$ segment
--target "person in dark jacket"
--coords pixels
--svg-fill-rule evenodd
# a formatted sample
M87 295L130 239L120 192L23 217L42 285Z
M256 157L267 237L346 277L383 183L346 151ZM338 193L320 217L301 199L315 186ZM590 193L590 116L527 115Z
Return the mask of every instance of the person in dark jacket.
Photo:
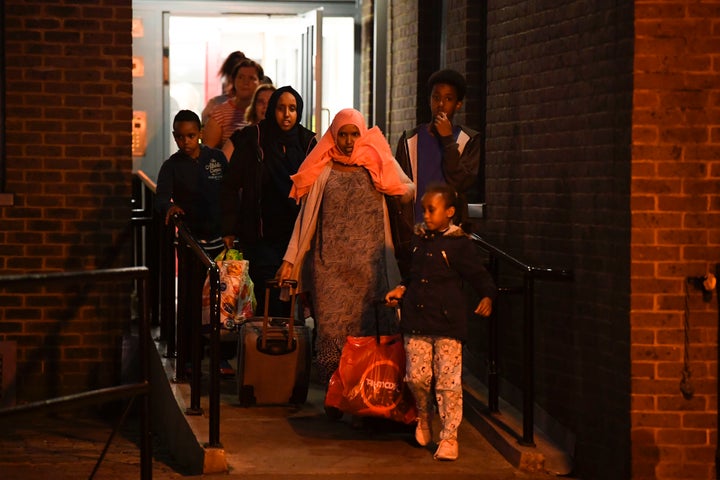
M459 225L469 229L467 203L484 202L484 179L482 161L483 136L478 132L466 126L454 124L454 116L462 106L466 90L466 79L457 71L445 69L434 73L428 78L429 101L432 114L431 120L403 133L398 143L395 156L401 167L416 185L415 202L401 204L396 200L390 202L390 216L396 253L400 269L403 274L407 273L410 252L409 247L415 223L422 222L423 215L421 201L427 185L436 182L445 183L451 186L458 192L460 200L457 205Z
M166 226L174 215L179 215L194 237L212 259L222 250L223 246L221 235L220 204L219 198L221 181L228 165L226 158L221 150L205 146L200 143L202 134L200 119L197 114L189 110L180 110L176 115L173 122L173 136L179 150L169 157L162 165L159 172L156 186L155 207L165 218ZM179 269L182 279L181 286L183 292L186 284L189 291L187 311L178 312L187 319L183 322L185 339L190 339L192 322L200 322L202 307L202 289L207 273L200 259L182 244L177 251ZM190 341L182 342L184 359L190 359Z
M424 447L433 439L431 430L433 406L431 394L433 378L436 399L442 427L439 444L433 458L440 460L455 460L458 456L457 432L462 419L462 345L467 336L466 296L463 290L463 282L467 282L482 298L473 312L482 316L490 316L496 289L491 276L484 266L484 259L477 247L461 228L453 224L458 197L453 188L445 184L432 184L427 187L422 199L424 223L416 225L412 243L412 253L409 273L397 287L387 293L385 301L393 307L403 298L401 327L406 353L406 381L415 398L418 411L418 422L415 432L416 441Z
M302 97L290 85L276 89L270 98L265 118L258 125L236 130L230 138L234 147L228 170L221 186L222 235L226 248L232 248L236 241L246 260L250 261L250 276L256 287L255 292L259 308L265 305L265 281L273 279L281 265L300 207L289 196L292 183L290 176L296 173L308 154L317 143L315 133L299 124L303 109ZM289 302L281 302L275 289L270 300L270 315L289 317Z
M173 122L173 136L178 147L178 151L169 157L161 166L157 180L155 200L156 209L164 215L166 225L173 215L177 214L181 216L196 238L206 243L214 242L218 244L221 236L219 195L221 182L228 163L221 150L201 145L201 126L199 116L190 110L180 110L176 115Z

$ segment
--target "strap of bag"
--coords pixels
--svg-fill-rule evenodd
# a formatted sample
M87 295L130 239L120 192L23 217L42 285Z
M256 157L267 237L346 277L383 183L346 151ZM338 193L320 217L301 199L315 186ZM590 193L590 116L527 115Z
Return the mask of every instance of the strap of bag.
M392 308L399 321L400 317L400 306L394 307L388 306L384 300L378 300L373 303L375 315L375 335L377 344L380 344L381 340L380 325L380 310L386 308Z

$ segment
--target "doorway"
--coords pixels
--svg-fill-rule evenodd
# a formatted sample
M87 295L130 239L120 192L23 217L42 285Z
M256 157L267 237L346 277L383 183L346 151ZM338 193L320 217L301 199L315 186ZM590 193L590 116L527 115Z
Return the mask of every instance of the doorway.
M187 108L200 113L210 98L221 93L222 87L217 72L229 53L238 49L262 65L265 73L276 86L291 85L300 90L302 83L302 63L301 38L306 34L308 22L305 17L291 16L249 16L234 15L207 17L169 16L169 78L170 112L175 112L180 108ZM333 115L340 109L353 105L354 74L353 69L353 18L322 18L322 58L333 59L324 63L322 89L323 131L328 125L326 118ZM308 128L317 128L316 124L309 124ZM303 98L308 101L306 93Z
M302 124L321 135L333 117L341 108L356 107L358 97L357 70L359 66L356 41L357 22L355 9L325 17L323 9L311 10L304 14L298 12L262 14L233 11L215 12L212 7L213 2L203 2L204 11L174 11L174 4L159 5L152 2L136 2L132 14L141 26L141 33L133 39L133 61L143 65L141 76L134 78L133 104L137 119L142 119L143 148L138 148L133 164L134 170L142 170L154 179L162 162L178 149L171 136L172 119L179 109L190 109L200 114L208 99L221 93L221 81L217 74L222 63L230 52L238 50L259 63L276 86L291 85L302 94L305 105Z

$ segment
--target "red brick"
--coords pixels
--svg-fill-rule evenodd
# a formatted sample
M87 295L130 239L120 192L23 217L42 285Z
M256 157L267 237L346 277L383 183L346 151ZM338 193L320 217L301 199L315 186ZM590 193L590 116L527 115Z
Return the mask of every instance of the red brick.
M699 395L695 395L690 399L685 399L680 393L679 386L675 395L659 395L657 398L657 405L658 411L703 411L708 407L706 399Z
M638 412L632 415L632 425L634 426L654 428L676 428L681 426L681 417L679 414L659 413L646 413Z
M631 395L631 411L651 411L655 409L654 395Z
M682 323L681 315L676 312L642 312L633 314L633 325L635 328L642 327L679 327Z
M659 429L657 433L657 438L658 444L667 445L681 445L694 446L707 444L707 434L705 430L701 429L669 429Z
M717 429L717 415L707 412L701 413L687 413L683 414L683 426L689 428L696 428Z
M123 75L101 71L130 63L131 39L129 34L132 8L129 1L122 9L111 0L112 7L103 9L102 0L90 11L103 12L111 18L86 18L81 15L82 8L47 1L34 4L32 9L26 10L19 1L6 1L6 52L16 52L9 59L6 84L8 104L6 128L6 147L7 189L16 193L16 206L4 208L0 229L8 234L0 250L9 257L1 263L0 273L35 271L49 268L65 270L71 265L84 236L75 226L106 233L93 237L99 243L83 246L84 262L107 263L102 258L112 251L118 256L112 260L127 265L130 260L129 244L117 250L116 240L127 224L128 212L122 201L104 202L97 192L107 196L121 195L126 202L129 197L129 185L118 187L112 184L129 182L129 176L87 175L93 165L81 165L75 154L102 156L113 170L131 172L132 160L129 150L129 122L124 125L118 124L114 110L132 112L131 79L129 71ZM19 358L29 359L28 349L34 349L46 342L62 345L78 344L78 336L41 337L37 335L56 330L56 323L50 320L56 308L63 318L67 317L67 308L57 295L38 296L29 294L25 297L31 308L3 309L3 325L16 332L12 318L23 319L23 335L13 336L19 343ZM83 181L98 185L82 194L104 205L103 219L95 218L73 225L63 220L90 216L81 209L63 209L71 195L84 190L81 183L72 184L72 173L86 176ZM18 384L18 395L28 400L45 397L40 387L48 384L45 379L34 384L32 379ZM98 97L81 97L78 82L92 81ZM97 345L85 347L100 353L117 347L99 348L102 341L116 345L116 339L96 336ZM72 137L68 132L89 132L96 129L104 134L94 137ZM99 96L122 92L108 104L103 104ZM83 106L95 109L86 122L78 121L84 113ZM99 320L88 311L88 322L97 324ZM120 150L111 149L116 142L123 144ZM129 33L119 36L113 32L123 30ZM63 123L49 122L51 118L61 119ZM78 152L66 148L77 144ZM58 18L68 19L65 23L58 22ZM103 40L109 48L102 50Z
M659 227L664 228L678 228L683 225L683 219L687 217L677 213L646 213L642 212L632 214L633 224L633 228L655 228Z
M677 346L656 346L634 345L631 348L631 354L633 359L644 361L654 360L661 361L676 361L681 359L682 354L681 349Z
M658 244L663 245L684 245L703 244L707 243L708 237L708 233L706 229L701 229L691 230L657 230L657 236ZM695 202L679 202L682 204ZM674 202L668 201L668 205ZM698 203L708 203L703 201Z
M656 362L652 361L645 362L641 361L634 361L632 364L631 374L633 378L656 378Z

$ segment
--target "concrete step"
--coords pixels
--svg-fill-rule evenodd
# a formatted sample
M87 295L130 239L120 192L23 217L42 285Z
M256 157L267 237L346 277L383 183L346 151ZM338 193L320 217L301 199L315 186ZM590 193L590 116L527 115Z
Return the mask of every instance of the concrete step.
M475 377L467 373L463 375L464 395L464 411L465 419L473 425L506 460L519 469L529 472L545 472L555 475L569 476L573 469L572 457L539 429L535 428L533 434L535 446L526 446L521 443L523 427L522 413L500 397L499 402L499 413L490 413L488 406L488 397L487 388Z

